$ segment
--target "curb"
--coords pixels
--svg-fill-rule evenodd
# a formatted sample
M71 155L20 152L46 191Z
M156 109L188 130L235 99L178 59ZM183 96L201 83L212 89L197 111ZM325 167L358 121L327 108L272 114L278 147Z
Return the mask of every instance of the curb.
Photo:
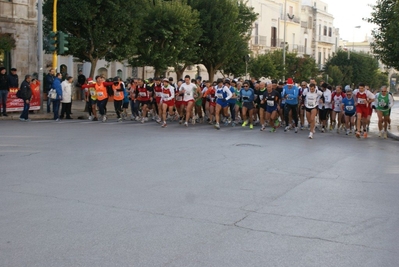
M387 134L388 137L397 141L399 141L399 136L395 134L391 133L393 132L388 131Z

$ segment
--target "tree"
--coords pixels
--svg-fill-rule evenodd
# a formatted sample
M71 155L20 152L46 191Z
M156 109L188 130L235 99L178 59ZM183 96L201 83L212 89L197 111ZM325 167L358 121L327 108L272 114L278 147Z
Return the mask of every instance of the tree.
M4 33L0 33L0 50L7 51L9 51L15 48L16 47L16 43L15 39L10 35L12 34Z
M375 78L378 68L378 61L372 56L366 53L362 53L352 52L349 61L347 57L347 52L340 50L334 56L329 59L325 65L325 72L329 70L330 66L338 66L341 71L343 75L342 80L343 84L358 84L359 82L363 82L367 84L371 84Z
M90 76L93 77L98 60L105 58L108 60L122 60L135 52L135 45L138 40L137 36L140 32L143 12L135 12L133 17L131 10L144 10L143 0L69 0L58 3L57 12L57 30L68 34L69 48L68 53L80 59L91 63L91 67ZM45 18L44 25L44 29L48 32L51 27L53 19L53 4L54 0L46 0L43 5L43 13Z
M286 66L289 71L287 78L288 77L293 77L295 81L299 82L304 81L309 81L310 78L315 77L318 73L319 72L315 61L312 57L308 56L303 56L305 57L295 57L294 62L292 65Z
M249 61L249 72L252 77L268 77L272 78L276 77L277 72L275 66L272 61L269 55L267 54L263 54L265 55L260 55L257 57Z
M192 58L197 46L197 42L201 34L201 30L199 26L199 13L181 0L164 1L162 0L148 0L148 9L142 26L143 30L139 38L140 42L137 45L137 56L133 57L131 61L133 65L140 66L146 65L154 67L156 76L158 76L166 71L169 66L174 66L179 69L178 67L185 64L185 58L190 59Z
M399 69L399 37L398 33L399 23L399 2L396 0L378 0L376 5L372 6L374 11L371 13L371 17L365 20L378 26L372 33L374 40L371 45L372 50L374 54L378 55L378 58L386 65L394 68Z
M330 65L326 71L326 72L331 79L331 83L332 83L335 85L343 85L343 78L344 76L342 72L338 66L332 65L331 66Z
M219 69L223 69L224 66L228 67L229 62L236 57L243 56L241 48L242 40L248 42L250 37L250 32L253 22L256 20L257 14L253 12L253 8L248 7L243 1L229 0L188 0L188 4L200 12L200 24L203 31L199 41L199 54L200 62L207 68L210 80L213 80L215 72Z

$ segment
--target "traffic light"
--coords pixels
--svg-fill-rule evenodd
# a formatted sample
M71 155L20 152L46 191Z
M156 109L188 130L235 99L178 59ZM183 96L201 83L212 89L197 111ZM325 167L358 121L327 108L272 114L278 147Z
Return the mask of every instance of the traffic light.
M50 32L48 35L48 51L53 52L57 50L57 42L56 37L57 33L55 32Z
M61 31L58 32L57 33L57 42L58 46L57 47L59 56L60 55L61 55L68 51L69 50L68 47L69 42L65 39L69 36Z

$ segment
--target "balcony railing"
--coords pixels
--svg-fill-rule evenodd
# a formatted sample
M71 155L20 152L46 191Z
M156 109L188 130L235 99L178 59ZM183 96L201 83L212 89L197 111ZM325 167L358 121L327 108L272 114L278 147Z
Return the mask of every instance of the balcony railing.
M266 46L267 44L267 37L265 36L259 35L255 35L251 37L251 44L257 46Z
M318 41L321 42L322 42L330 44L335 44L335 38L329 36L319 35L317 38Z

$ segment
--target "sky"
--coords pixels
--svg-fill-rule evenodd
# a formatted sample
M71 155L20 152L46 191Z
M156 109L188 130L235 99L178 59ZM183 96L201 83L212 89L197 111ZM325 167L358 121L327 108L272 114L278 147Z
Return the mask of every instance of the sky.
M370 37L372 29L376 27L362 20L362 18L370 17L371 11L372 13L372 8L367 5L375 5L377 1L375 0L324 0L322 1L328 4L328 12L334 16L334 27L339 28L340 34L340 38L344 40L357 42L364 41L366 34ZM359 28L354 28L357 26L362 26Z

